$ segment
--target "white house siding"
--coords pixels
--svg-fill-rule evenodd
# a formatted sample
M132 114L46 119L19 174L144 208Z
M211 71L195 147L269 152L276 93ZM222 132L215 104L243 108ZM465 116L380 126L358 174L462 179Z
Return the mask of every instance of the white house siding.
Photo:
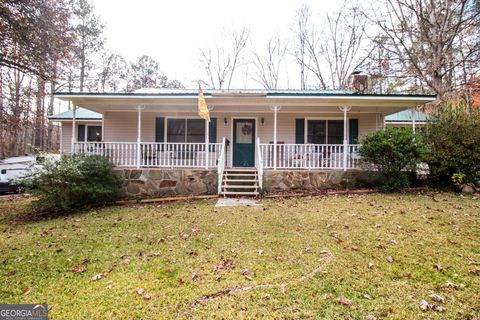
M269 143L273 141L274 119L273 112L258 113L251 115L247 113L236 114L232 113L222 113L211 111L211 118L217 118L217 142L221 142L224 137L232 142L232 127L233 119L238 118L256 118L256 131L261 143ZM104 117L104 141L111 142L135 142L137 138L137 112L107 112ZM295 119L300 118L309 119L343 119L343 113L333 114L323 114L319 113L313 114L299 114L283 112L279 111L277 115L277 141L285 143L295 143ZM157 117L188 118L186 117L198 118L197 113L149 112L142 112L142 123L141 138L142 142L155 142L155 120ZM359 135L363 136L380 128L383 127L383 114L348 113L348 118L355 118L359 120ZM65 150L69 150L71 139L71 125L63 135ZM230 164L231 150L231 144L227 154L227 163ZM265 119L264 124L262 127L261 120L262 116ZM223 124L225 116L227 119L227 125Z
M272 112L252 115L246 114L219 113L211 112L211 117L217 118L217 142L221 142L223 137L232 140L232 120L235 118L255 118L257 125L257 135L260 139L261 143L268 143L273 140L274 117ZM104 121L104 141L115 142L135 142L137 138L137 112L131 112L127 113L121 112L107 112ZM285 143L295 143L295 119L300 118L321 118L330 119L335 118L342 119L342 114L335 115L329 114L299 114L279 112L277 120L277 141ZM154 113L145 111L142 115L142 141L147 142L155 142L155 117L181 117L198 117L197 113L191 113L173 114L170 112ZM359 135L363 136L368 133L380 128L384 126L383 116L380 114L358 114L350 113L347 117L359 119ZM72 126L71 122L62 122L62 139L61 143L62 147L62 152L67 153L71 151L71 142ZM101 122L96 122L76 121L77 125L101 125ZM260 125L262 116L265 120L264 125ZM227 119L227 125L223 124L225 116Z

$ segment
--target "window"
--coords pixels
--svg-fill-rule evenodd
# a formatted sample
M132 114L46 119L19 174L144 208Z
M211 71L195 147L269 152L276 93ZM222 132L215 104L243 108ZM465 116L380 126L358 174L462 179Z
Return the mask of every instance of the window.
M102 126L98 126L84 125L83 124L77 126L77 141L82 142L98 142L102 141Z
M343 120L307 120L307 143L316 144L343 144Z
M173 142L182 143L186 142L193 143L200 143L205 142L205 121L202 119L167 119L167 142Z
M102 131L102 127L100 126L87 126L87 141L90 142L98 142L102 141L102 135L101 137Z

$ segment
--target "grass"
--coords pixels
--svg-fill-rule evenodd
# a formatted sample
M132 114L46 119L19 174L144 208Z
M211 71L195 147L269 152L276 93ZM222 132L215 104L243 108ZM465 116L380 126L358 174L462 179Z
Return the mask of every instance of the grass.
M231 318L249 318L364 319L368 314L380 319L475 319L480 317L480 275L474 272L480 265L480 201L447 193L419 195L409 194L340 196L263 200L264 208L214 208L214 200L105 208L47 220L15 222L16 217L28 211L28 200L0 201L0 302L5 303L49 303L50 319L74 319ZM197 298L236 286L289 283L285 286L258 288L199 302ZM444 308L444 312L420 310L419 305L422 298ZM316 268L320 271L304 281L295 281ZM436 302L429 297L433 292L445 298L445 303ZM85 272L72 273L73 266L86 266ZM342 305L338 301L340 297L348 298L352 305ZM91 278L103 272L105 276L95 282ZM137 292L141 287L145 291L141 296ZM147 293L152 297L148 300L142 296ZM392 263L387 261L388 255L394 259ZM453 283L456 287L447 286L447 282Z

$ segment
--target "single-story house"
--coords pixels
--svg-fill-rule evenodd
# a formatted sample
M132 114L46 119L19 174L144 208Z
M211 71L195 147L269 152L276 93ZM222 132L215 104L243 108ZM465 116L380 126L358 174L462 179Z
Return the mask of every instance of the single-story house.
M50 117L50 120L60 122L62 135L61 153L99 154L107 157L123 172L125 193L130 196L217 193L225 195L256 195L261 189L267 192L300 189L315 189L328 188L333 185L346 187L373 176L361 169L358 153L360 137L385 126L385 117L435 100L436 96L397 94L362 94L346 91L292 90L205 90L204 94L209 107L211 121L207 122L198 116L198 90L161 90L154 93L56 93L55 98L72 103L72 110Z

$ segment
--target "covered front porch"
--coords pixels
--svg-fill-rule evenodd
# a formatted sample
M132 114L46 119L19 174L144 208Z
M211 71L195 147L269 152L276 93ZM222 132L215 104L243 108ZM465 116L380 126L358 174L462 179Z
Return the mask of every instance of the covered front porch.
M62 136L69 136L71 140L63 140L64 152L101 155L107 157L116 167L140 169L159 168L171 169L176 168L212 170L217 172L220 186L225 169L236 168L256 169L260 185L265 172L271 170L323 170L346 171L352 169L360 169L359 141L362 136L384 127L384 116L434 100L432 96L390 95L361 95L349 93L340 93L281 91L268 92L258 91L234 92L206 91L205 95L210 111L211 122L199 118L197 112L197 90L183 90L150 94L131 93L123 94L57 94L57 98L70 102L74 105L72 123L62 123ZM92 141L89 137L86 125L79 126L75 115L77 106L102 114L101 133Z

